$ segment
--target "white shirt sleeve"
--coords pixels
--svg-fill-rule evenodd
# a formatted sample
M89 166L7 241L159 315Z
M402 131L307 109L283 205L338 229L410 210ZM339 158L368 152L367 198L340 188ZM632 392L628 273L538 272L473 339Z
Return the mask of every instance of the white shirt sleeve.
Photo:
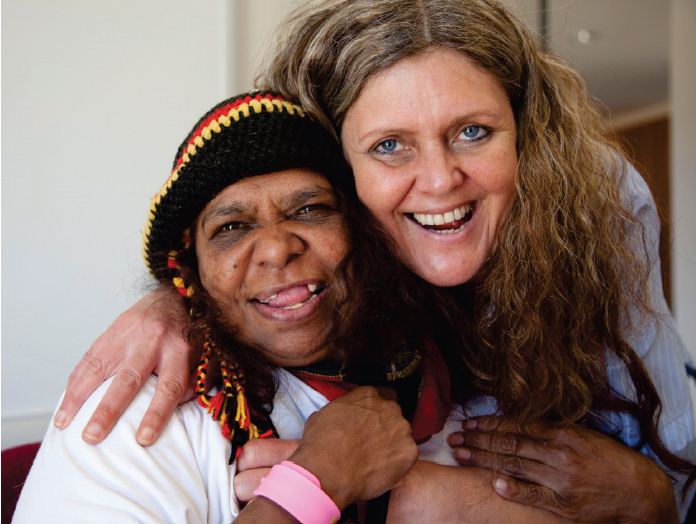
M233 466L228 466L230 447L211 417L192 402L179 407L157 442L145 449L135 442L136 430L154 394L155 381L152 376L103 443L94 447L82 441L81 432L111 381L102 385L87 401L69 427L62 431L50 426L22 492L13 521L18 524L32 524L43 521L86 523L212 523L231 522L240 511L232 490Z

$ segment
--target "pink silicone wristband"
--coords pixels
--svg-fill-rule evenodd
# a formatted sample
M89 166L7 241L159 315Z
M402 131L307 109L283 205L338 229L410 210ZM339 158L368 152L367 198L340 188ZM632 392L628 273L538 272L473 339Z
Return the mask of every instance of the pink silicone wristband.
M272 467L268 475L263 478L253 495L262 496L274 502L289 513L302 524L331 524L337 522L340 517L340 510L329 496L321 489L319 481L313 474L295 463L288 461L284 461Z

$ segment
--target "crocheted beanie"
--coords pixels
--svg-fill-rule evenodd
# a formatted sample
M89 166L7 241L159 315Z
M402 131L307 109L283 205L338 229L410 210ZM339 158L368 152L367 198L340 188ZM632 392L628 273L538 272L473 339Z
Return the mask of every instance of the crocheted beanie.
M295 168L305 168L317 171L333 182L350 180L340 147L332 136L317 123L311 120L300 107L272 93L252 92L230 98L216 105L199 120L178 149L169 178L152 200L149 215L143 231L144 258L149 271L160 281L168 280L168 255L172 250L179 251L184 247L183 233L207 204L220 192L232 183L247 177Z

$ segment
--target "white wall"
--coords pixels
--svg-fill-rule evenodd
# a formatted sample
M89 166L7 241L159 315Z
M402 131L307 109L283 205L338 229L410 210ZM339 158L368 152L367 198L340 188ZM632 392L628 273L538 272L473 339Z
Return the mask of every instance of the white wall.
M92 342L116 316L139 297L149 280L140 259L140 235L150 197L167 177L177 146L201 113L225 97L250 89L262 52L273 36L273 29L300 0L60 0L3 0L2 5L2 265L2 448L41 438L72 367Z
M233 51L226 37L230 16L226 0L59 0L3 0L2 13L2 447L40 438L73 365L96 337L139 294L146 279L140 257L140 233L150 198L167 176L177 147L199 115L227 95Z
M671 0L671 83L672 127L671 131L672 153L672 189L673 251L673 304L679 330L686 345L696 360L696 206L694 202L696 195L696 99L694 95L696 88L696 66L693 58L696 47L696 2L692 0Z

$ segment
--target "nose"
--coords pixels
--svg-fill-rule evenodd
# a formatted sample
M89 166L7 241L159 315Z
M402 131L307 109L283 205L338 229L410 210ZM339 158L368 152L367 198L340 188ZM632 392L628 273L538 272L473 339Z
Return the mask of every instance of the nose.
M445 195L462 183L464 179L464 173L460 158L444 144L439 144L425 150L421 156L421 164L419 167L415 184L417 189L424 193L436 195Z
M286 228L284 228L282 224L259 228L253 247L252 262L256 265L266 268L277 269L281 269L288 265L292 260L299 256L305 251L306 247L304 240Z

